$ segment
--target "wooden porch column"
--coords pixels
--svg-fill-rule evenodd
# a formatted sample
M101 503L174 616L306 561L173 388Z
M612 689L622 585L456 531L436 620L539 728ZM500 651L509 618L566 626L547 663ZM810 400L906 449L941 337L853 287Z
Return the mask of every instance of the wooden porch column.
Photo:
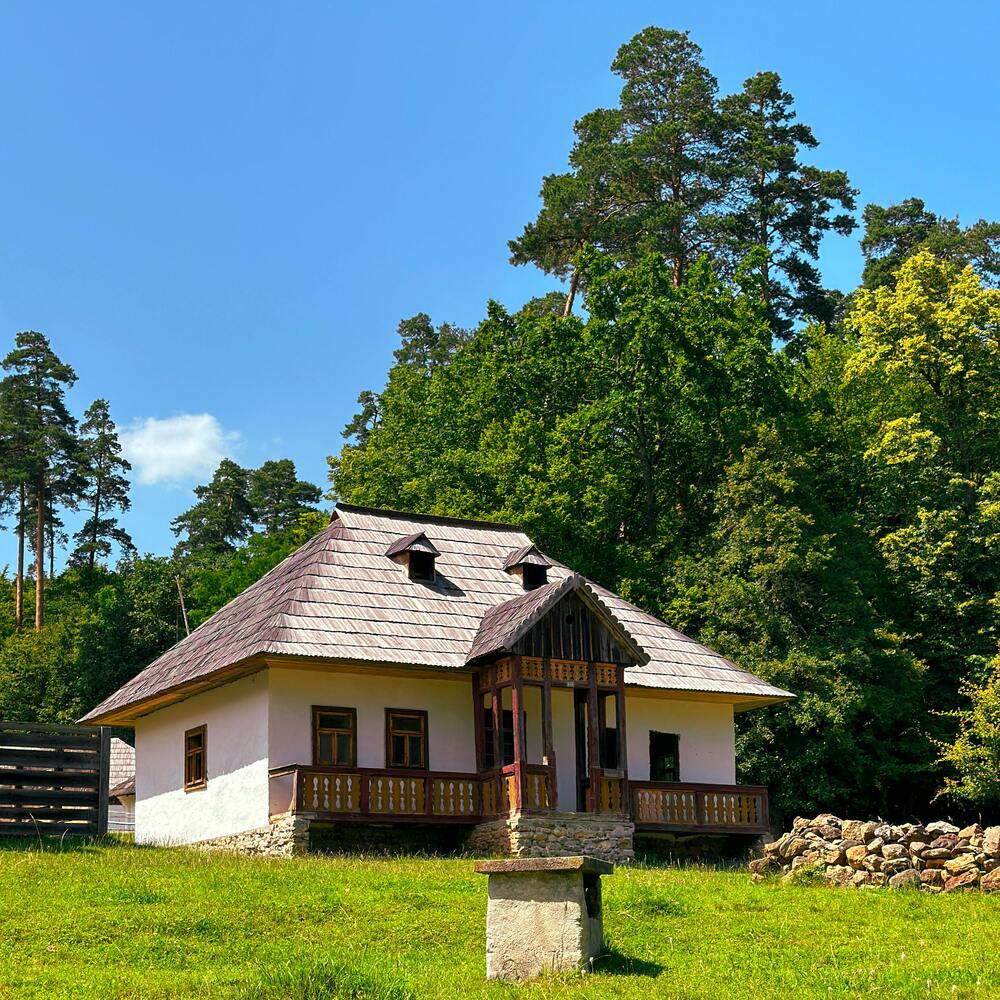
M521 655L515 654L512 659L512 717L514 752L514 766L516 809L521 812L525 798L525 772L526 754L525 737L522 714L523 698L523 691L521 673Z
M558 810L558 788L556 768L556 758L554 746L550 663L548 657L543 657L542 718L542 731L543 753L549 768L549 809Z
M499 815L503 810L503 795L504 781L502 771L503 765L501 736L502 732L502 714L498 688L496 682L495 665L490 668L491 686L492 735L494 770L494 780L496 791L496 810Z
M485 751L483 716L483 698L479 688L479 673L475 671L472 675L472 692L474 712L475 756L475 769L477 774L483 770L483 763Z
M618 766L621 772L621 811L626 815L631 815L631 802L628 784L627 741L624 676L625 665L621 664L617 667L616 690L616 718L618 749Z
M600 811L600 788L602 771L599 758L599 744L598 693L595 662L589 661L587 665L588 673L587 718L587 747L589 788L588 786L589 811L596 812Z

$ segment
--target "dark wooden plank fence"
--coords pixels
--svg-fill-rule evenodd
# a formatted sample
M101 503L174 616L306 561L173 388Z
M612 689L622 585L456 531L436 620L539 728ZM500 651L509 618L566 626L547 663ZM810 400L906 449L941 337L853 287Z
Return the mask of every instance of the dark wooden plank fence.
M108 826L108 786L110 735L106 728L49 725L36 723L0 722L0 835L53 835L72 834L94 836L105 834Z

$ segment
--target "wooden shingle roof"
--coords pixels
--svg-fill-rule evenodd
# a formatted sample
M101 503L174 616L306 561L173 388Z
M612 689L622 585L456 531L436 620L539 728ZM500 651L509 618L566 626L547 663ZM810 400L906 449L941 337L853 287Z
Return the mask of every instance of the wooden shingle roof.
M518 581L503 569L513 552L533 546L530 538L514 526L401 513L339 504L328 526L85 716L90 722L141 714L143 702L211 680L214 674L255 657L270 655L464 670L486 615L499 605L546 589L525 593ZM582 581L649 660L626 671L628 685L731 695L755 700L791 697L594 583ZM415 581L385 552L396 543L422 534L437 551L435 580ZM548 586L557 585L573 574L568 568L551 562Z

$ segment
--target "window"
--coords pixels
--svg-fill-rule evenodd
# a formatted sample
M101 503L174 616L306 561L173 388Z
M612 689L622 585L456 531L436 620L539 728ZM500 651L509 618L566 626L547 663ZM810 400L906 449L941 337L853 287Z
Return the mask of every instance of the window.
M184 791L191 791L203 788L207 785L207 768L206 764L207 746L207 727L203 725L185 732L184 743L185 752L184 761Z
M539 588L547 583L547 567L543 565L539 565L531 563L525 563L522 567L522 577L524 590L528 591Z
M663 733L650 731L650 781L676 782L680 780L679 763L679 736L675 734Z
M313 763L327 765L356 766L356 733L357 729L356 710L352 708L338 708L313 706L312 712L313 742Z
M433 581L435 577L435 556L428 552L410 551L408 561L408 571L410 579L418 581Z
M427 769L427 712L419 710L408 710L386 709L386 767L391 768L404 768Z
M502 720L501 751L504 765L512 764L514 760L513 714L511 709L502 709ZM495 768L493 737L493 716L491 708L484 708L483 721L483 735L484 739L483 766L487 770Z

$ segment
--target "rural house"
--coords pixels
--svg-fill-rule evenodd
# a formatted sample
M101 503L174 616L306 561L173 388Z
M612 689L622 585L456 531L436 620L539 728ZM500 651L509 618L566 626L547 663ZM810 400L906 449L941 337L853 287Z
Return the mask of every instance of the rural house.
M320 845L431 835L433 844L463 841L472 849L523 854L589 852L617 859L630 856L634 834L759 834L767 830L767 790L735 785L734 714L792 698L549 557L518 529L500 524L410 514L338 504L327 527L88 714L87 723L134 727L136 740L135 831L139 843L209 843L284 855Z

